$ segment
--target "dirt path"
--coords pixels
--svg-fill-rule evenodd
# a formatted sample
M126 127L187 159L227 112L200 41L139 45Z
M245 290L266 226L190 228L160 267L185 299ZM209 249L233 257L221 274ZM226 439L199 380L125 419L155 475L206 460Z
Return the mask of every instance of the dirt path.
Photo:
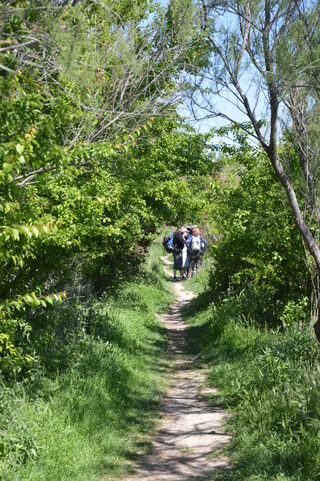
M204 480L217 468L224 468L228 466L228 460L225 456L210 460L208 456L211 452L224 446L229 442L230 437L224 433L223 424L228 415L218 407L208 406L202 396L209 392L202 387L205 377L203 372L193 369L193 358L185 355L183 351L185 325L180 313L182 306L191 300L194 294L185 290L185 283L180 282L173 285L176 296L176 301L167 315L158 316L166 325L169 331L169 344L170 354L173 364L171 388L163 400L162 417L161 423L153 441L153 447L152 454L146 456L134 465L136 474L126 481L179 481ZM167 258L163 258L166 270L169 275L168 267L170 263Z

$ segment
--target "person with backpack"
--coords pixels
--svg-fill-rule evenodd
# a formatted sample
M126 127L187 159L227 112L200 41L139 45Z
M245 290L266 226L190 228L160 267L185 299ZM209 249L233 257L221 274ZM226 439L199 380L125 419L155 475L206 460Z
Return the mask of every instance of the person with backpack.
M186 243L184 236L183 237L184 227L181 225L179 225L176 232L173 235L173 255L174 259L173 274L173 281L175 282L179 280L176 275L178 270L180 272L180 280L187 279L184 275L183 268L183 250Z
M189 237L187 241L187 245L189 246L189 268L188 279L190 279L192 275L194 270L198 263L200 259L201 249L201 238L199 229L197 227L193 227L195 228L192 228L191 236Z
M162 243L164 248L165 248L166 252L171 253L173 253L173 234L172 232L169 236L165 236Z

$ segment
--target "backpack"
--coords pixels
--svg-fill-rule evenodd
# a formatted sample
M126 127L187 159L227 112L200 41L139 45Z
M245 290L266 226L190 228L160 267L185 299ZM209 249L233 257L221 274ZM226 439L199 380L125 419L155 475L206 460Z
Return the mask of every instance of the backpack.
M201 237L199 236L192 236L191 244L190 248L191 252L198 253L196 252L200 252L201 248Z
M172 253L174 249L173 248L173 234L169 235L171 236L165 236L162 243L167 253Z

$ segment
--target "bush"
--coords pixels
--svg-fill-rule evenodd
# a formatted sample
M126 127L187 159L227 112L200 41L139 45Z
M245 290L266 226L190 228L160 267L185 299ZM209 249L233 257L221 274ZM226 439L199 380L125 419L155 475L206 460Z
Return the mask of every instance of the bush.
M148 449L147 435L152 428L162 389L162 372L167 366L163 356L166 348L166 331L156 320L154 313L166 309L172 300L172 296L165 287L163 274L159 268L158 247L152 249L152 256L133 283L129 281L111 298L90 299L81 303L80 299L67 309L67 304L51 311L50 329L46 328L40 336L38 344L38 362L33 381L28 383L25 388L18 384L11 388L1 386L0 411L0 478L9 481L16 478L20 481L43 480L54 481L70 479L76 481L101 479L102 475L128 472L127 460L139 452Z
M212 303L205 303L206 292L199 297L202 302L196 301L185 312L190 322L188 337L189 349L199 354L202 361L210 364L209 382L220 389L216 402L221 402L234 413L228 425L233 434L233 439L229 451L234 468L222 480L296 480L319 480L320 458L319 418L320 414L320 369L317 363L318 350L310 328L304 325L300 327L295 323L286 330L281 329L269 330L260 327L260 320L246 315L250 312L243 299L246 294L230 295Z

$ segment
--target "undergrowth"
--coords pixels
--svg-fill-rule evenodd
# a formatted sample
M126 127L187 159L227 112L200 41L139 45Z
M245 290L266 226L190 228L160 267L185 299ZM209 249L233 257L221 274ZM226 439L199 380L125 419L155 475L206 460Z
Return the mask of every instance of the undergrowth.
M204 257L203 264L200 269L198 273L196 273L187 281L185 286L187 290L194 292L196 294L203 292L207 287L209 282L210 274L210 270L213 265L213 259L207 255Z
M50 339L43 350L38 346L38 366L33 375L33 380L26 385L19 384L14 387L3 384L0 390L0 479L4 481L83 481L105 479L106 476L119 476L130 471L129 460L148 449L148 435L153 427L163 387L162 373L167 367L164 355L167 343L165 329L156 321L155 312L166 311L173 298L165 286L163 273L159 258L163 247L156 245L151 248L150 258L134 280L121 287L112 298L91 299L82 303L79 299L73 305L50 311L55 318Z
M189 323L187 341L188 351L198 355L198 362L208 364L210 368L208 380L211 384L219 388L219 394L211 400L215 403L220 403L232 412L227 428L233 435L228 451L231 461L231 468L213 476L214 481L316 481L320 480L320 374L317 346L309 327L294 326L269 330L249 314L246 307L247 297L253 302L253 294L244 292L226 295L215 301L212 300L212 292L205 290L185 308L184 314ZM193 281L199 290L203 284L200 276Z

